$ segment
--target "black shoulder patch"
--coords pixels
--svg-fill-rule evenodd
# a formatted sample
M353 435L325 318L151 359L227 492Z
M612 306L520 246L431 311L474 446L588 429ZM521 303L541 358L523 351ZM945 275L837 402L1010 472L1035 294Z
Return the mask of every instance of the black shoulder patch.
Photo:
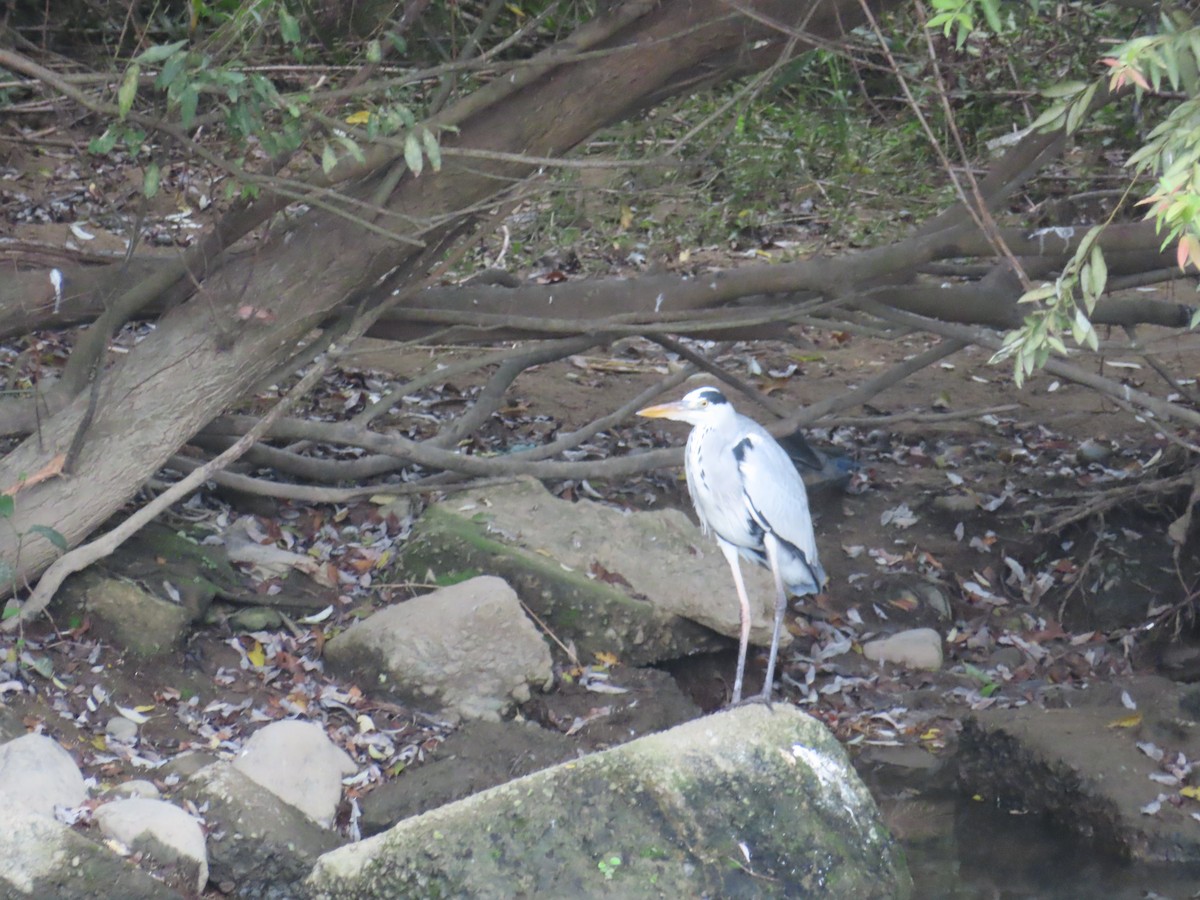
M747 453L752 445L752 441L750 437L745 437L732 447L732 452L739 465L743 462Z

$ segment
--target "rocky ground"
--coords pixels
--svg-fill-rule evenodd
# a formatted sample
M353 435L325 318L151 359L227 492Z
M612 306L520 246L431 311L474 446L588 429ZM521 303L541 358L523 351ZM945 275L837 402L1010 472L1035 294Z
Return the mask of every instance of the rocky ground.
M1045 817L1088 838L1099 852L1146 862L1200 860L1200 800L1196 796L1197 640L1193 618L1195 539L1182 515L1190 486L1170 435L1076 386L1038 375L1021 391L979 351L966 349L808 432L815 444L854 461L845 479L817 487L812 498L830 590L793 610L778 702L796 705L826 723L866 771L910 852L931 840L930 824L947 813L919 792L959 777L957 790L1030 822ZM303 800L270 776L297 771L342 782L341 800L297 819L288 839L320 851L501 780L693 718L726 702L733 663L726 625L665 623L659 652L614 631L568 630L537 615L535 597L519 583L492 626L468 639L460 620L428 640L430 669L408 690L353 662L339 669L334 644L382 611L438 588L491 572L469 561L408 569L400 562L428 507L439 499L472 519L490 510L486 486L435 498L380 496L342 507L281 504L215 490L198 494L106 566L125 586L90 573L41 621L0 641L0 733L12 758L54 756L38 735L65 749L58 788L37 789L81 833L125 841L102 801L137 781L140 801L165 797L192 815L213 847L225 802L268 819L286 819ZM646 387L677 362L649 343L630 340L527 373L511 389L508 404L464 450L497 454L581 426ZM799 332L794 342L728 347L716 361L785 404L805 404L845 391L930 346L920 334L894 340L838 330ZM369 341L314 399L312 413L352 411L398 382L471 351L437 346L402 356ZM86 239L66 224L87 196L80 173L54 172L59 184L79 183L78 195L48 190L4 194L24 238L55 247L117 238L92 222ZM546 485L556 501L593 503L614 514L689 508L678 472L663 472L620 483L562 482ZM234 765L268 724L314 722L324 763L273 748L264 779L292 805L277 805ZM479 382L454 378L406 398L394 424L419 435L464 411ZM979 882L951 884L983 838L969 827L923 878L973 897L1016 876L1000 860ZM630 420L598 435L584 451L597 458L683 441L684 427ZM0 364L11 384L58 364L70 336L40 335L5 349ZM1194 392L1200 353L1189 341L1147 331L1140 337L1184 392ZM596 559L562 565L606 592L637 594L632 565ZM1115 347L1104 360L1104 373L1139 386L1159 378L1145 358ZM261 858L211 859L210 897L235 889ZM447 671L493 673L514 660L519 641L531 653L486 700L481 676L447 689ZM667 564L666 556L633 538L614 549L639 557L649 571ZM733 614L733 587L719 565L707 595ZM156 230L159 243L185 242L186 216ZM688 263L741 264L726 248L709 248ZM674 561L718 556L699 536ZM881 651L879 641L921 629L914 643Z
M1095 521L1040 534L1037 525L1083 504L1100 489L1135 485L1169 473L1170 448L1148 425L1125 418L1074 387L1038 380L1021 396L979 358L965 352L877 399L868 414L900 413L884 428L856 419L812 432L817 444L852 455L858 466L849 482L814 491L820 546L832 579L828 594L797 608L783 665L783 696L824 721L865 766L898 767L913 777L880 793L897 802L895 826L903 836L912 785L956 757L965 726L973 763L963 767L965 788L994 803L1074 821L1104 838L1103 848L1148 860L1194 858L1200 826L1194 780L1196 697L1167 680L1188 677L1194 645L1165 535L1172 514L1130 505ZM133 779L148 780L169 797L176 784L162 769L199 752L206 762L236 758L264 723L295 719L318 722L356 770L333 820L342 835L372 833L403 817L516 775L685 720L725 702L733 661L729 651L690 656L676 645L654 669L613 634L587 643L514 609L544 657L512 682L534 686L500 693L490 712L537 722L538 729L471 721L472 710L446 713L444 695L402 696L359 671L329 668L330 648L374 610L476 573L469 563L414 572L396 564L420 526L425 505L383 498L347 508L260 507L248 519L245 499L201 495L170 526L217 539L238 532L269 553L260 560L235 541L228 578L207 600L167 595L166 602L191 612L169 621L165 637L151 635L152 611L107 616L103 608L62 605L48 621L6 640L3 720L9 737L28 732L49 736L70 752L91 785L76 827L96 829L97 794ZM552 407L570 411L557 427L569 427L591 415L586 400L638 389L639 371L667 364L635 346L611 357L633 371L612 372L599 357L546 368L516 385L510 423L495 439L517 442L547 425ZM805 372L779 380L787 392L809 399L858 379L908 348L855 341L806 352ZM551 494L616 511L687 506L677 475L668 472L624 484L551 484ZM495 672L497 655L513 658L514 640L498 624L474 641L452 622L434 656L471 672ZM938 658L899 665L868 660L877 639L922 628L935 631ZM163 565L181 554L150 543L109 567L150 587L189 579ZM632 422L597 441L597 452L616 452L682 438L676 431ZM1069 728L1028 727L1011 716L1046 707L1089 712ZM1037 798L1013 786L1039 767L1060 780L1074 771L1077 787ZM796 351L742 348L727 363L782 372ZM450 494L445 502L469 519L493 508L489 493L504 486ZM711 595L735 605L723 564L697 534L693 550L718 562ZM328 402L389 376L372 370L346 374ZM1089 781L1116 770L1126 775L1120 798L1090 792ZM595 566L589 580L620 589L629 573ZM1070 754L1083 742L1093 750L1085 761ZM542 516L544 500L530 503L530 517Z

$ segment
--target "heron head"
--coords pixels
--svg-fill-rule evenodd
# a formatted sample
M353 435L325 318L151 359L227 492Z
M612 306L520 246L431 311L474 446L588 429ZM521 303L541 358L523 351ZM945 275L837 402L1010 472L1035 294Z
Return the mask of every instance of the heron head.
M716 415L730 411L732 407L722 392L714 387L706 386L691 391L678 401L649 407L639 410L636 415L653 418L664 418L687 422L694 425L711 418Z

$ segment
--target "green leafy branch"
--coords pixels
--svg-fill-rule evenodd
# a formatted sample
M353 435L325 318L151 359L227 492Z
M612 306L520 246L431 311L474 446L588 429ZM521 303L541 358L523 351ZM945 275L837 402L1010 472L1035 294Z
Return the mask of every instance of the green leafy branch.
M1067 349L1062 336L1069 333L1076 344L1098 351L1098 340L1091 318L1097 301L1104 291L1107 281L1107 268L1101 247L1096 242L1104 226L1094 226L1084 236L1071 259L1053 283L1040 285L1027 292L1017 301L1022 304L1042 304L1041 308L1025 318L1023 325L1007 334L1001 349L994 354L990 362L994 364L1010 358L1014 359L1014 377L1018 386L1022 385L1026 377L1044 366L1052 351L1067 356Z
M18 541L17 552L19 557L21 542L26 535L35 534L46 539L62 552L66 552L68 548L67 540L60 532L49 526L34 523L24 532L17 532ZM11 519L15 512L15 499L12 493L0 493L0 518L11 527ZM16 592L16 568L6 560L0 559L0 582L10 587L12 594ZM0 614L0 618L8 618L17 613L18 609L7 605Z
M142 85L144 68L158 66L154 87L165 93L167 114L187 133L197 124L201 97L216 108L206 119L220 116L237 146L246 147L252 137L273 158L296 151L310 135L309 124L324 117L316 114L312 98L305 94L282 97L268 78L258 73L245 73L239 60L220 63L207 53L189 49L186 40L150 47L129 62L117 92L117 120L88 145L91 152L104 155L121 143L134 158L140 153L147 134L130 116ZM345 121L347 125L365 125L365 139L405 132L403 151L406 164L415 177L421 174L427 160L435 172L441 168L441 153L436 135L428 128L419 125L412 111L402 103L392 103L350 114ZM343 128L330 127L319 157L323 173L328 174L348 155L361 165L367 159L359 142ZM160 177L159 166L153 160L146 165L143 190L148 198L157 193ZM300 39L298 22L281 9L281 32L286 42L296 44ZM376 60L382 55L377 41L368 46L368 58Z
M1111 56L1104 58L1110 92L1131 89L1138 96L1168 88L1186 93L1126 163L1137 175L1156 178L1155 187L1137 204L1149 206L1144 218L1155 220L1157 232L1163 235L1162 250L1175 243L1176 261L1181 270L1190 265L1200 270L1200 97L1200 28L1184 27L1171 15L1163 14L1159 34L1136 37L1115 48ZM1099 346L1090 319L1107 280L1107 269L1097 238L1102 226L1091 229L1055 282L1030 289L1018 302L1044 305L1005 338L1004 345L991 359L995 362L1013 358L1015 379L1019 386L1029 374L1044 365L1051 352L1067 353L1061 336L1069 332L1077 344L1096 350ZM1085 119L1102 84L1102 79L1089 82L1074 81L1056 85L1043 93L1055 102L1030 127L1074 133ZM1200 326L1200 309L1191 317L1190 328Z
M934 13L927 23L928 29L941 29L945 37L949 38L953 32L956 50L962 50L969 36L976 30L977 16L982 16L988 27L994 34L1001 34L1005 31L1000 15L999 0L931 0Z

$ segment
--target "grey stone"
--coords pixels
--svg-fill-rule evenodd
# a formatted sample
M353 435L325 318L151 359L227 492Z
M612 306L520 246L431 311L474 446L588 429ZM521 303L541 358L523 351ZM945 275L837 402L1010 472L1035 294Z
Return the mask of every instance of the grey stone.
M209 878L205 835L198 821L178 806L158 799L131 798L114 800L97 808L93 817L104 835L119 841L131 849L144 853L149 860L174 869L172 881L179 880L197 892L202 892Z
M180 795L203 807L210 831L207 843L211 881L240 896L291 898L299 895L297 884L307 875L317 856L343 843L335 833L319 826L296 808L286 803L223 760L200 770L180 786Z
M1016 669L1024 662L1025 658L1023 651L1016 647L998 647L989 654L988 661L988 668L994 668L1003 665L1011 671Z
M6 806L0 831L0 896L7 898L29 898L33 900L108 900L115 897L124 900L179 900L181 895L125 861L108 849L61 824L41 815Z
M85 573L80 580L84 608L95 623L98 631L104 638L140 657L149 658L173 651L181 642L195 616L193 611L187 607L153 595L131 581Z
M138 737L138 728L137 724L123 716L118 715L110 718L106 724L105 731L108 737L123 743L133 743Z
M210 752L190 750L179 754L171 758L163 765L159 771L163 776L176 776L181 779L189 778L201 770L218 761L219 757Z
M0 808L6 810L18 808L53 819L55 806L76 807L83 803L87 796L87 790L81 773L73 758L55 741L43 735L28 734L0 746Z
M867 642L863 646L863 654L866 659L879 662L889 662L909 668L935 671L941 668L943 661L942 638L936 630L928 628L919 628L899 632L888 637Z
M321 856L306 884L314 899L448 896L481 898L618 896L622 898L708 896L891 898L910 896L912 887L903 859L881 823L877 809L842 748L823 725L793 708L751 705L724 712L521 778L402 822L389 831Z
M281 628L283 624L283 616L278 610L268 607L250 607L237 610L227 619L231 628L238 631L248 632Z
M501 579L483 575L382 610L353 625L326 644L325 657L334 669L361 678L368 689L383 687L420 706L432 700L463 717L497 720L516 704L530 700L530 684L547 689L553 682L552 659L545 641L523 611L515 592Z
M412 577L445 576L470 571L497 574L510 583L522 599L560 639L573 641L584 658L601 651L617 654L626 664L642 665L723 646L711 633L738 636L738 604L729 568L714 542L677 509L628 514L606 505L585 500L574 503L557 499L535 480L525 478L517 483L461 494L428 508L402 553L402 566ZM762 645L770 642L774 589L770 573L758 565L742 565L752 605L752 641ZM792 638L785 632L780 639L785 645Z
M341 778L356 773L357 767L347 753L332 742L322 726L313 722L288 720L270 723L250 736L233 764L235 768L325 828L331 824L341 798L342 787Z

